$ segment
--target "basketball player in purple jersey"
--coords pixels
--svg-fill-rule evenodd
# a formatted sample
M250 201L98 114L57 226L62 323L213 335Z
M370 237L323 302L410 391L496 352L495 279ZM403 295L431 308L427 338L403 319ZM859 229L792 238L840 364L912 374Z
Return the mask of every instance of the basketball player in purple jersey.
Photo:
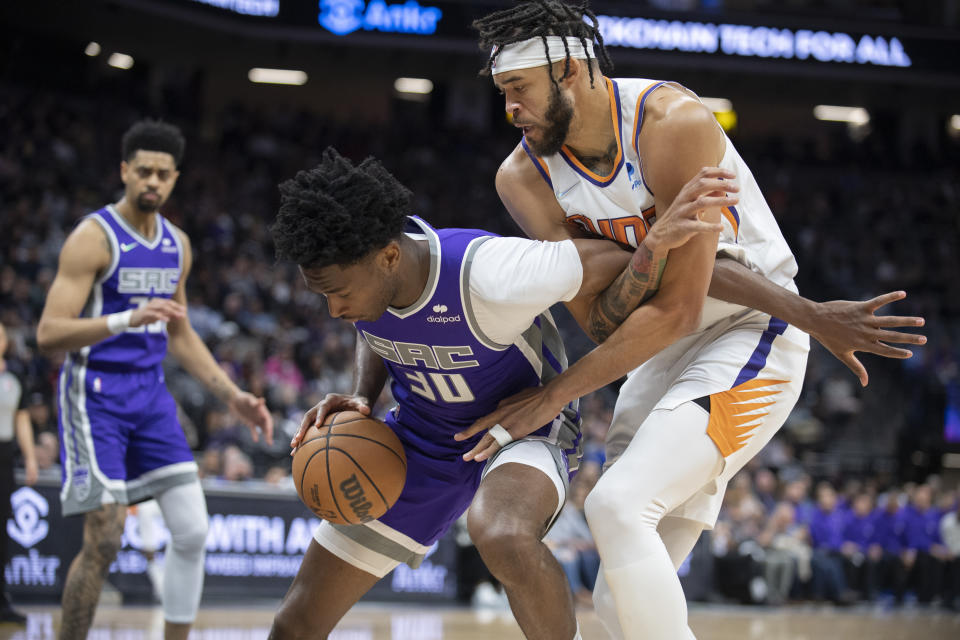
M272 437L272 420L263 400L236 388L187 321L185 285L193 261L188 237L158 212L175 186L185 143L179 129L169 124L148 120L135 123L123 136L121 174L126 189L122 200L88 215L68 237L60 254L58 271L47 298L36 336L41 349L68 351L59 379L59 416L62 474L61 501L64 515L84 514L83 546L69 568L63 592L60 639L86 639L106 574L120 547L127 505L155 497L171 535L165 558L163 597L166 640L186 639L197 611L203 583L207 511L194 460L177 418L175 403L165 387L161 363L168 349L185 369L227 405L256 435L258 427L269 441Z
M573 607L563 571L541 539L564 503L569 473L578 468L580 437L576 402L568 403L525 438L508 444L484 466L464 461L462 454L478 440L457 443L452 436L495 407L503 397L549 382L567 367L563 346L548 309L552 304L566 300L580 321L602 303L604 290L630 259L630 253L599 239L551 243L496 237L480 230L435 229L419 218L410 217L410 193L373 158L355 166L328 148L320 165L281 185L281 208L272 230L278 257L298 264L309 289L326 297L331 315L354 322L358 332L355 385L352 395L332 395L307 413L291 445L296 447L309 425L319 423L331 411L350 409L369 413L389 375L396 406L385 419L404 444L408 464L406 482L399 500L381 519L347 527L323 521L275 618L271 639L323 638L371 586L402 562L417 567L427 552L469 505L468 530L492 573L507 587L513 612L528 639L579 638L573 618L550 615L550 608ZM664 234L676 245L699 233L716 233L718 225L699 220L693 201L706 193L693 187L662 220ZM735 204L736 196L727 193L715 201Z

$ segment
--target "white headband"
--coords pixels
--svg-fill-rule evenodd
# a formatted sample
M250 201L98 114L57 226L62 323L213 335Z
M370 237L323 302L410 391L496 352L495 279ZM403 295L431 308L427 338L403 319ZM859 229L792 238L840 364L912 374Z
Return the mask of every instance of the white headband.
M491 56L496 55L491 70L493 74L522 69L532 68L547 65L548 61L544 48L543 39L539 37L534 37L523 41L507 45L498 51L497 46L492 50ZM568 47L570 57L581 59L595 59L592 42L588 41L585 49L579 38L573 37L547 36L546 40L549 53L549 62L557 62L566 58ZM567 48L563 45L566 40Z

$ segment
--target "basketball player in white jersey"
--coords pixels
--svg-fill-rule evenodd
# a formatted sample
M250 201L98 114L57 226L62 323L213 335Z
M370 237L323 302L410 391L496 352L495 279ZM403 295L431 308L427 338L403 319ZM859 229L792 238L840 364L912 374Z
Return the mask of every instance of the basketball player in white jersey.
M690 638L685 601L676 571L702 531L714 525L727 482L774 434L795 404L802 385L810 333L822 342L866 383L866 372L853 354L859 350L902 359L913 354L884 343L924 344L923 336L890 331L891 327L923 325L922 318L874 317L875 309L906 295L898 291L864 303L835 302L820 306L797 296L793 279L798 267L751 173L708 110L693 93L677 84L638 79L611 80L600 73L609 64L595 18L584 3L575 7L552 0L534 0L476 21L483 48L493 47L488 67L515 123L525 136L497 174L497 190L512 216L531 237L549 240L596 234L639 249L618 282L626 294L653 298L626 318L620 305L610 304L605 317L583 327L614 357L590 354L536 392L520 395L457 437L466 437L498 424L513 438L522 437L565 403L632 372L621 390L607 442L608 468L587 501L586 513L604 564L595 596L601 618L614 638L669 640ZM739 184L739 204L718 210L704 200L704 219L722 221L720 237L701 234L668 253L660 244L655 220L699 174L700 183L721 189L732 178ZM483 461L507 440L498 428L499 439L488 433L465 457Z

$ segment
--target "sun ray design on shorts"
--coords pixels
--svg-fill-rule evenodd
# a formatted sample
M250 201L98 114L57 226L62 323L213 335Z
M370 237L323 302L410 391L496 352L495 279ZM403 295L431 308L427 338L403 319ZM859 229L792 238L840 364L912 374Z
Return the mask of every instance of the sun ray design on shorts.
M778 387L789 381L775 380L751 379L729 390L713 394L709 398L709 421L706 433L715 443L724 457L728 457L745 446L755 430L769 413L765 409L775 403L777 394L781 391Z

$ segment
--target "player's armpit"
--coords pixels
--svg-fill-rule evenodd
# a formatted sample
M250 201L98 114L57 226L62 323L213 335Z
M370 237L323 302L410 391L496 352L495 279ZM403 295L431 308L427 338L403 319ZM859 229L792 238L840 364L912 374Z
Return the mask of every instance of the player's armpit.
M503 162L498 170L495 181L497 192L511 216L528 237L539 240L558 241L585 236L580 228L566 222L566 215L556 199L555 195L520 144L515 149Z

